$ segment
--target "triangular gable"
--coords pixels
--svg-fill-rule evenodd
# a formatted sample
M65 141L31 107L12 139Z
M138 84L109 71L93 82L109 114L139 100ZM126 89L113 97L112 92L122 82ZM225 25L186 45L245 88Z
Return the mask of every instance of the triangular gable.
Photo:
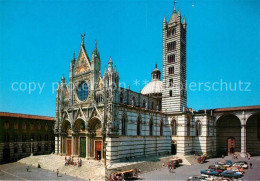
M79 74L90 70L90 63L89 58L86 52L84 47L82 45L76 62L74 73L75 71L75 74Z

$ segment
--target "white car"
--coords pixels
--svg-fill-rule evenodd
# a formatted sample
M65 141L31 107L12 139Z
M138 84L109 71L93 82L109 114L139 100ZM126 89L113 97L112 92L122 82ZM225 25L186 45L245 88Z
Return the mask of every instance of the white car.
M234 166L239 166L245 169L249 168L248 167L248 165L246 163L242 162L237 162L232 165Z

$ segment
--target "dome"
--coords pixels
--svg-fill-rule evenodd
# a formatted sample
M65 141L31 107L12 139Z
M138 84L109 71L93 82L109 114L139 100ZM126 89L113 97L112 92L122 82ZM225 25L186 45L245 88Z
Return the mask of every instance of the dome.
M141 93L146 95L149 94L155 94L162 93L162 83L161 81L157 79L158 80L153 80L149 83L142 89Z

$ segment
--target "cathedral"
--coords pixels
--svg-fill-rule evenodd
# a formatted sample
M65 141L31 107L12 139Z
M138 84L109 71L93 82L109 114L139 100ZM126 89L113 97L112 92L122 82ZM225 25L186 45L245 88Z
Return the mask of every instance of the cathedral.
M105 160L109 162L121 162L141 157L175 154L181 154L185 155L194 154L200 155L205 153L210 156L237 153L243 156L248 152L252 155L260 155L260 106L237 107L195 111L187 106L186 77L186 33L187 25L185 19L181 17L181 13L174 8L173 12L169 20L164 17L162 24L163 49L163 67L162 72L155 66L151 73L151 81L144 87L140 93L119 86L119 75L110 56L108 67L101 76L101 62L97 42L90 57L86 51L84 39L85 35L82 35L80 50L77 57L74 55L70 63L69 81L67 84L63 76L57 89L56 100L55 147L55 154L78 156L88 159Z

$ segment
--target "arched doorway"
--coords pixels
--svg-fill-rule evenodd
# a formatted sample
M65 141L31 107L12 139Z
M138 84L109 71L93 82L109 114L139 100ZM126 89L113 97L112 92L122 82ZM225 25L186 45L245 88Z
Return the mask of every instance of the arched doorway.
M229 137L227 142L228 154L228 155L233 154L234 154L235 150L235 144L236 146L235 138L233 137Z
M79 119L75 121L74 128L74 132L78 134L74 134L75 143L74 148L75 146L75 154L80 156L81 157L85 158L86 156L86 134L85 121L81 119Z
M253 114L253 115L249 117L246 123L246 152L250 153L252 155L260 155L260 113L256 113L258 114Z
M237 152L241 152L241 124L239 119L237 116L230 114L228 115L224 115L220 117L217 121L216 126L216 143L217 155L228 155Z
M90 135L88 139L89 139L89 149L90 157L94 158L98 160L101 160L99 159L103 158L103 149L102 132L102 128L101 121L97 118L95 117L90 120L88 125L89 129L89 135Z
M62 153L63 153L70 156L72 153L72 133L71 124L68 120L64 120L62 126Z

